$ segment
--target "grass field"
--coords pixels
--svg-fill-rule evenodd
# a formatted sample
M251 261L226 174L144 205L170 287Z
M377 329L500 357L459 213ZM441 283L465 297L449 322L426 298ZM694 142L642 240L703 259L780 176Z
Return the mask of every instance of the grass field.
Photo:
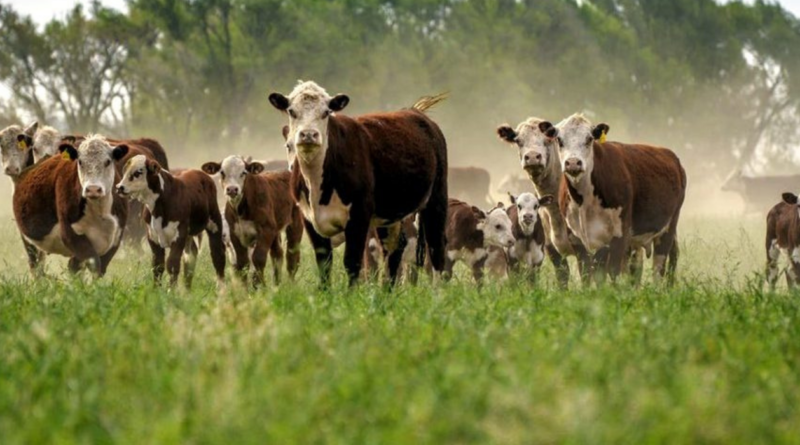
M50 279L29 281L20 243L9 221L0 224L0 247L4 260L0 298L0 443L17 443L579 443L708 442L743 443L800 442L800 297L784 290L768 294L761 285L763 220L685 219L681 228L680 284L671 291L647 285L637 290L623 286L562 292L554 289L550 265L541 287L533 289L515 280L476 288L462 268L455 283L400 288L391 293L372 283L347 290L337 253L337 283L329 293L318 293L311 255L305 255L298 281L250 294L231 284L226 294L217 297L207 252L203 252L196 285L191 292L153 289L146 266L150 258L127 252L111 264L109 276L99 281L72 279L61 271L64 261L50 261Z

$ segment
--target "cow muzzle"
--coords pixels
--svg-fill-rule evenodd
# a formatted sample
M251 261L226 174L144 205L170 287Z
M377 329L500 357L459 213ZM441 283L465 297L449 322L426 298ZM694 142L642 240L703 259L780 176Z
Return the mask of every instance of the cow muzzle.
M583 161L579 159L575 158L570 158L565 161L564 166L564 172L571 177L576 178L580 176L584 172L584 168Z
M237 186L230 186L226 187L226 195L231 198L236 198L239 194L239 187Z
M8 166L4 168L4 173L8 176L17 176L20 172L20 168L15 166Z
M102 186L94 185L89 185L84 188L83 193L84 198L89 199L97 199L101 198L105 196L105 191Z
M116 186L116 190L119 195L125 197L129 195L129 193L128 191L123 184L119 184Z
M321 136L319 131L311 129L306 130L302 130L298 131L297 138L297 145L301 148L315 147L320 145Z

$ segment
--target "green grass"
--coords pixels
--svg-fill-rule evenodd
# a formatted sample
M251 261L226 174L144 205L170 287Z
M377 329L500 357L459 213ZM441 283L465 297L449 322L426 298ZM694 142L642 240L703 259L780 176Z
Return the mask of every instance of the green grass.
M516 280L475 288L463 267L454 283L399 288L393 294L372 283L346 290L340 265L332 291L318 293L311 255L306 254L298 281L249 293L231 284L224 296L218 296L205 250L192 292L152 289L145 260L130 252L111 265L111 275L99 281L72 279L62 272L63 260L51 261L50 278L33 282L26 277L21 246L9 223L0 224L0 247L6 262L0 287L0 436L2 443L485 443L800 442L800 296L785 291L766 293L757 274L763 266L762 220L687 220L681 229L680 285L670 291L654 286L556 291L549 264L541 287L532 289Z

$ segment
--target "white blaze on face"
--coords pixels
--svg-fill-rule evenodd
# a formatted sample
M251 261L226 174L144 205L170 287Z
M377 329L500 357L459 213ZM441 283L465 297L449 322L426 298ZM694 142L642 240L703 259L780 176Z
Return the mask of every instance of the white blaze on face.
M22 127L16 125L12 125L0 131L0 152L4 174L14 178L24 169L30 148L19 144L18 140L18 136L24 134Z
M305 160L309 160L321 155L323 160L328 145L327 136L328 119L331 113L329 106L332 97L321 87L313 82L303 82L296 86L288 98L290 103L287 112L289 116L289 141L296 151L297 156Z
M37 130L33 138L33 152L34 162L38 162L48 156L54 156L58 154L58 150L62 137L60 133L55 128L48 126L44 126Z
M147 182L147 173L146 162L147 158L143 155L136 155L127 161L123 169L123 175L117 187L123 195L129 195L135 199L141 200L144 195L148 194L149 190Z
M543 168L549 165L550 156L555 156L556 141L552 138L548 137L540 128L540 124L546 121L538 118L530 118L518 125L516 131L517 136L516 140L519 150L520 165L523 169L534 168Z
M528 236L533 233L537 222L539 220L538 211L540 207L539 199L531 193L523 193L516 198L516 203L518 214L518 221L523 233Z
M247 164L243 158L239 156L228 156L222 161L219 173L219 178L222 190L226 197L231 203L236 204L241 200L245 179L248 173L246 169Z
M581 178L590 174L593 168L593 149L594 139L592 135L593 124L580 114L575 114L558 124L560 146L559 151L559 156L562 168L567 174L569 163L579 162L582 167L582 173L576 176L566 175L569 180L573 182L578 182Z
M103 136L93 135L85 140L79 147L77 151L78 173L83 198L102 198L110 194L114 185L115 175L115 168L112 156L112 148Z
M515 239L512 230L512 222L506 213L502 208L496 208L487 214L485 219L478 223L478 230L482 231L484 235L484 246L510 247L514 245Z

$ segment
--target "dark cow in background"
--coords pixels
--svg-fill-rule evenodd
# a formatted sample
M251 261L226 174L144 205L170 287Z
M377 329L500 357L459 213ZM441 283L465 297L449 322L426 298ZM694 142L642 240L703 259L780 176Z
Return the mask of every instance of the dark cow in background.
M450 167L448 171L448 187L449 197L478 205L491 205L492 201L490 194L490 174L486 169L475 167Z
M759 213L767 211L770 203L774 202L775 196L779 196L788 190L793 190L800 181L800 175L774 176L752 177L743 175L742 170L736 170L728 176L721 188L722 191L735 193L739 195L745 204L743 214L754 213Z
M421 99L410 108L395 112L369 114L353 118L338 114L350 102L347 95L331 96L314 82L300 82L288 97L278 93L271 94L268 98L274 107L288 115L290 130L287 134L296 152L295 164L292 168L294 194L306 220L306 228L314 248L323 284L328 284L332 259L331 237L344 233L346 240L344 262L351 285L357 282L362 268L363 256L370 227L378 227L384 249L394 249L387 252L389 276L395 281L407 242L399 229L403 218L420 211L420 245L429 244L433 267L440 272L444 266L444 229L447 211L447 148L444 136L439 128L424 112L444 99L443 95Z
M669 277L672 282L678 258L677 225L687 186L686 174L677 156L669 149L636 144L603 142L610 127L605 124L592 125L583 115L576 114L559 123L557 132L559 155L564 173L564 186L561 190L560 206L570 230L578 236L586 248L595 254L595 265L602 278L607 270L614 279L624 270L630 254L653 245L653 266L656 278L665 275L665 262L669 256Z
M785 271L787 285L791 288L800 283L800 208L798 208L798 196L792 193L783 193L782 200L771 209L767 216L766 247L767 264L766 269L766 276L768 285L773 291L779 276L779 262L781 255L785 256L789 264Z
M119 176L113 162L123 157L125 151L113 147L101 136L89 136L76 148L70 145L62 145L63 155L50 158L24 171L17 180L13 198L14 215L19 229L26 242L45 254L57 254L69 257L69 269L76 273L87 260L92 260L97 274L102 277L118 248L127 218L127 204L114 192L114 184ZM29 265L34 273L38 267L42 257L37 254L32 256L29 250Z

